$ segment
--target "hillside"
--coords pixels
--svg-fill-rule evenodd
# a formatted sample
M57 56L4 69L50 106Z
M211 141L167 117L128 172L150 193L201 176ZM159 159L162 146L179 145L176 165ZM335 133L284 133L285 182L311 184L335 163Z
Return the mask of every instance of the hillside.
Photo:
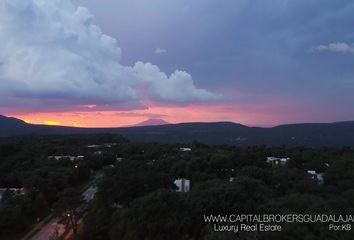
M110 133L121 134L125 137L134 142L151 142L174 143L190 143L196 140L210 145L219 144L226 144L244 146L249 146L262 144L271 145L278 145L297 146L302 145L312 147L328 146L339 147L344 145L354 147L354 121L330 123L312 123L283 125L271 128L250 127L230 122L200 123L188 123L174 124L155 126L148 126L117 128L83 128L41 125L36 125L28 124L20 120L1 116L0 119L0 137L5 137L31 133L44 134L77 134L100 133Z

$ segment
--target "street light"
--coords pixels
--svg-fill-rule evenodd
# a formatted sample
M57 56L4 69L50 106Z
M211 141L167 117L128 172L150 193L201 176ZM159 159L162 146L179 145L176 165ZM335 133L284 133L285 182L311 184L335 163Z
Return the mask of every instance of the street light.
M70 217L70 214L67 214L68 217Z

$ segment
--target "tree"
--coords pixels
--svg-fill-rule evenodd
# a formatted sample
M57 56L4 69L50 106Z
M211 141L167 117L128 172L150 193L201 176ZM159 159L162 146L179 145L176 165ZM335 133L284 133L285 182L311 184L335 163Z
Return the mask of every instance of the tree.
M331 164L327 169L324 176L324 181L325 185L331 185L336 186L343 191L345 191L349 189L352 189L354 182L354 161L351 159L341 159L343 160L336 161Z
M86 207L87 203L83 196L79 193L73 188L67 188L63 192L58 193L58 200L55 204L55 212L60 219L59 219L58 223L65 225L66 227L71 226L76 237L77 234L78 222L83 216L86 212Z
M48 205L46 200L43 194L41 193L39 193L36 198L33 204L32 205L32 209L33 213L35 213L40 217L44 216L47 213L48 209Z
M188 211L190 207L184 196L178 193L164 189L159 189L141 198L134 200L130 208L117 209L112 217L112 228L110 232L110 239L135 239L140 240L147 239L162 240L166 239L173 240L180 240L190 229L194 230L195 224L194 226L195 220L188 215Z
M109 235L111 216L111 212L99 206L97 201L94 200L90 202L90 205L88 213L84 218L83 234L81 235L82 239L89 240L105 240L109 239Z

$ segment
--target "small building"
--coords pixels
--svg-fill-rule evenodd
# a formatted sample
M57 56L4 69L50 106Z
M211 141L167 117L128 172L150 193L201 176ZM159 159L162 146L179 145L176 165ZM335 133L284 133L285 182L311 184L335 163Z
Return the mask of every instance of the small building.
M71 156L69 157L71 161L78 161L83 160L84 156Z
M309 170L307 171L312 177L312 179L318 179L316 180L320 183L318 184L323 184L324 180L323 179L323 175L325 174L321 173L317 173L317 172L313 170Z
M98 148L100 146L98 145L89 145L86 147L91 148Z
M15 191L15 193L17 193L21 195L25 195L27 191L25 188L8 188L10 190ZM7 188L0 188L0 202L1 200L3 195L7 189Z
M62 159L67 158L71 159L71 156L48 156L48 159L53 159L58 160Z
M104 145L104 146L109 148L117 144L115 143L106 143L102 145Z
M191 148L180 148L180 151L185 151L183 152L187 151L191 151Z
M274 167L279 166L283 166L291 159L289 158L281 158L271 157L267 157L267 163L271 164L273 168Z
M324 173L316 173L317 177L318 180L321 185L322 183L323 185L324 181L323 177Z
M122 158L116 158L117 161L120 162L122 161Z
M174 181L175 184L178 188L177 192L186 192L190 191L190 180L188 180L184 178L180 179Z
M48 159L53 159L58 160L68 158L72 161L77 160L75 161L83 160L84 158L84 156L48 156Z
M96 154L101 155L102 153L102 151L97 151L93 153Z

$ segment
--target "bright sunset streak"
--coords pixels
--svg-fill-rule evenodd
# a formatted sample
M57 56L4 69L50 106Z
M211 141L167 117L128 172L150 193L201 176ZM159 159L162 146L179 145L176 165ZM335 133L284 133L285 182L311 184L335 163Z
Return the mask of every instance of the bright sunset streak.
M56 126L62 125L58 122L50 121L45 121L43 122L47 125L58 125Z
M80 127L86 127L85 124L81 124L77 122L69 122L67 123L71 125L69 126Z

